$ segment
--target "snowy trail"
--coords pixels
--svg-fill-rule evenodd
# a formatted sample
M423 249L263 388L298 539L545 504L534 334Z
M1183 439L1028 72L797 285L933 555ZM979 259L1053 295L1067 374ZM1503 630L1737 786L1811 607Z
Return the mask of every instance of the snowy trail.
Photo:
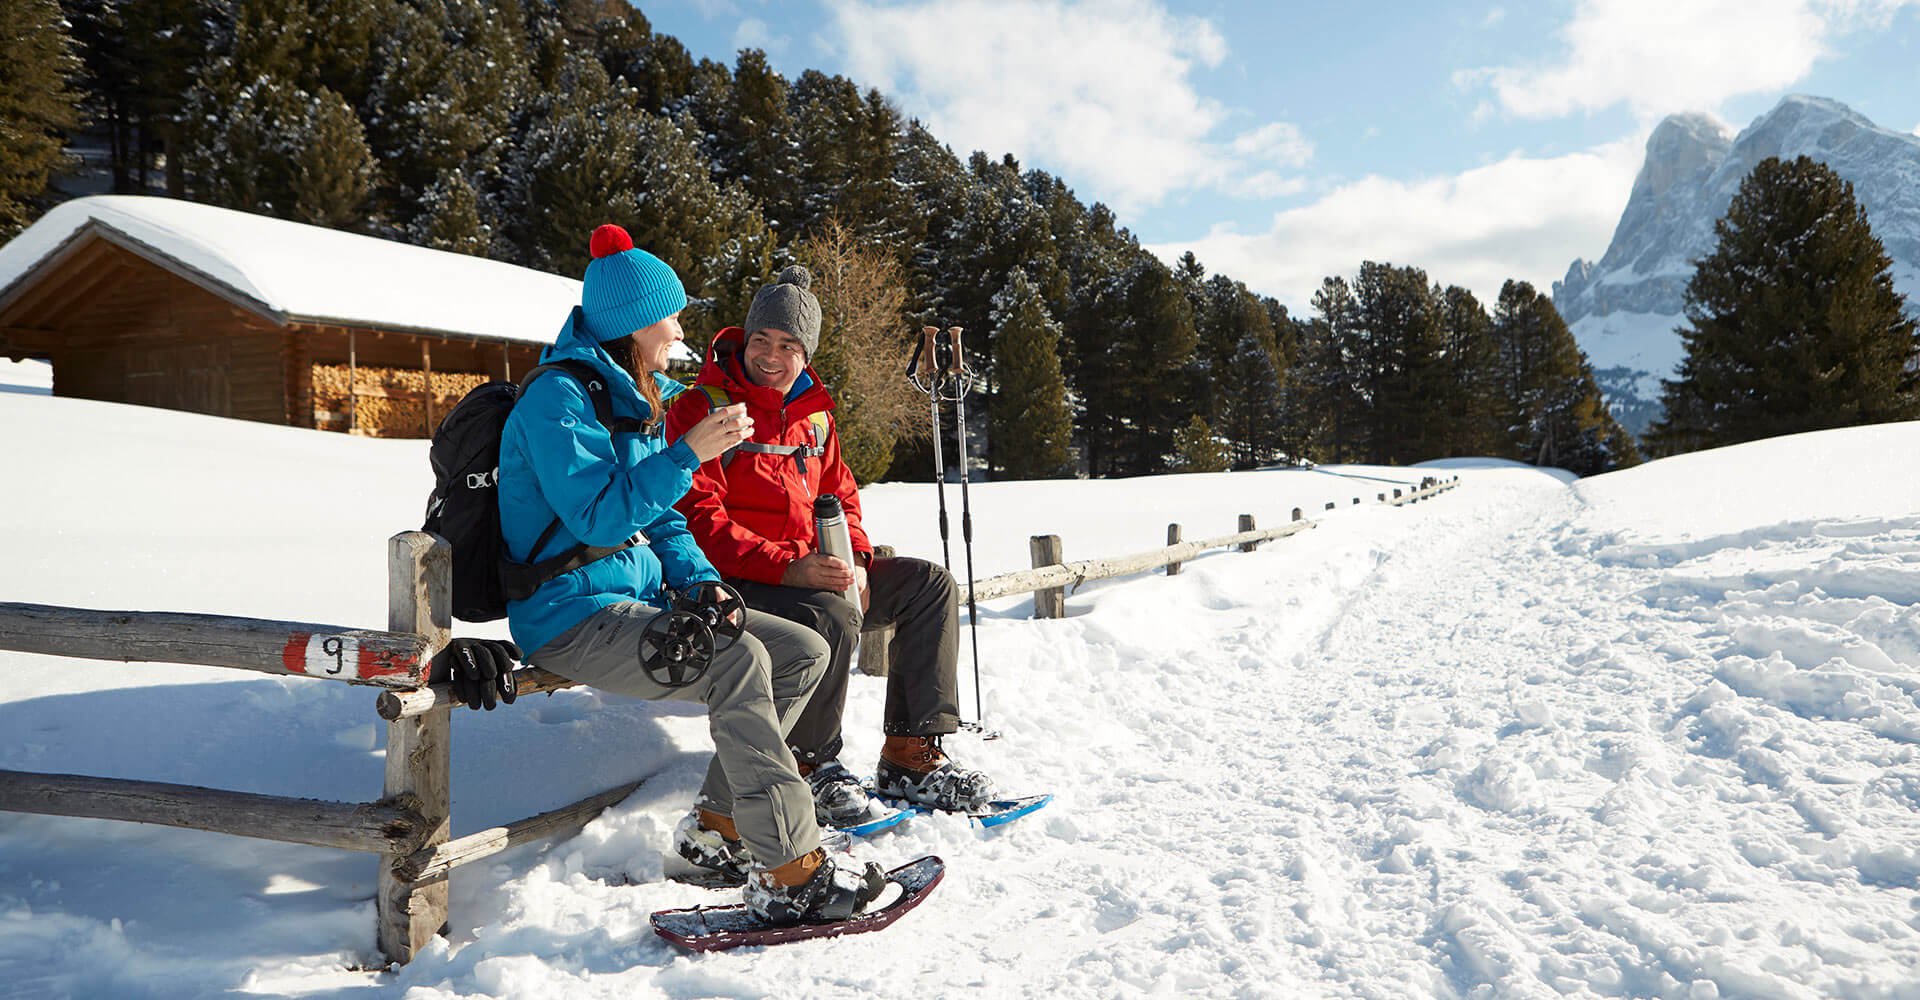
M1575 490L1536 495L1489 520L1449 517L1463 507L1435 507L1429 542L1405 543L1333 625L1318 650L1284 747L1298 847L1293 866L1307 895L1342 901L1345 909L1301 903L1321 931L1304 939L1326 971L1322 981L1357 980L1357 993L1455 994L1792 997L1920 994L1920 935L1916 935L1916 789L1913 676L1893 663L1914 663L1915 518L1792 524L1760 540L1783 582L1762 593L1734 593L1715 606L1712 585L1678 600L1699 563L1738 546L1751 573L1750 536L1690 547L1665 559L1590 541L1595 518ZM1803 634L1801 663L1750 660L1739 648L1770 649ZM1831 593L1876 589L1909 606ZM1809 592L1807 564L1824 565L1823 592ZM1890 655L1862 632L1894 642Z

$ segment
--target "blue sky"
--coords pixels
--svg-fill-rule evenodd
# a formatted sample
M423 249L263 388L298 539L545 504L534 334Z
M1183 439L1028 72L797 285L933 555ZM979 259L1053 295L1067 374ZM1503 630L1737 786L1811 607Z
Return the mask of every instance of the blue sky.
M1206 266L1302 309L1324 275L1352 273L1366 259L1421 266L1438 282L1465 285L1489 302L1508 276L1549 287L1576 257L1599 258L1626 202L1648 132L1665 115L1686 110L1712 113L1737 132L1790 92L1842 100L1884 128L1920 132L1920 0L1559 0L1542 3L1266 3L1235 0L672 0L639 4L657 30L677 36L695 55L732 63L738 48L758 47L790 78L811 67L877 86L963 156L978 148L1059 174L1087 201L1105 201L1148 246L1170 259L1191 248Z

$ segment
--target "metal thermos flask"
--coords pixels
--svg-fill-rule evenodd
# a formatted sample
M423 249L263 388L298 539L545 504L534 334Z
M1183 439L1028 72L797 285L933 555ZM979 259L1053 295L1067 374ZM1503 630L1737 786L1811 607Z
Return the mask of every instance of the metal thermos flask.
M839 498L831 493L818 495L813 505L813 512L818 550L841 560L851 567L856 565L847 521ZM848 587L843 596L857 609L861 606L857 582Z

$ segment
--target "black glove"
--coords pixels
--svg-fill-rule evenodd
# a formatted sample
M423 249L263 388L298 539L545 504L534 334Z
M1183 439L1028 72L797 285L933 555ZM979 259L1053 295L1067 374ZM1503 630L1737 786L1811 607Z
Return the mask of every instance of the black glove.
M434 677L443 676L450 684L454 698L472 709L494 710L496 703L513 703L517 696L517 684L513 674L515 663L521 656L520 648L511 641L470 638L455 638L433 660Z
M702 607L716 607L723 616L721 621L723 625L737 631L744 626L745 604L740 599L738 593L728 586L717 581L706 581L694 585L692 589L694 601Z
M676 609L691 613L704 622L713 633L716 652L729 648L744 631L747 606L738 591L726 584L716 581L704 581L689 585L688 589L673 603Z

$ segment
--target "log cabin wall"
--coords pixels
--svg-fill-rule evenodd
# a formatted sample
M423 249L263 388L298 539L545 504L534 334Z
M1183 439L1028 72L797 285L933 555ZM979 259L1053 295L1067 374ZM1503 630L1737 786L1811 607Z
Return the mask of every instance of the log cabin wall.
M288 334L277 326L118 247L102 242L80 270L83 275L106 274L107 279L90 283L84 292L46 302L37 322L54 327L41 349L53 359L55 395L129 403L274 423L287 423L286 355Z

